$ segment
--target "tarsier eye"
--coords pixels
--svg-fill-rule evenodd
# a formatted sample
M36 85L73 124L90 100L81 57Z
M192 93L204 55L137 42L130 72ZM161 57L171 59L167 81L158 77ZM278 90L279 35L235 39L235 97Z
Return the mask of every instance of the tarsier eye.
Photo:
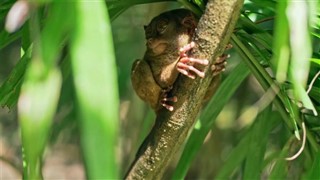
M166 20L163 20L159 21L157 25L157 29L158 33L163 34L166 30L168 25L168 21Z

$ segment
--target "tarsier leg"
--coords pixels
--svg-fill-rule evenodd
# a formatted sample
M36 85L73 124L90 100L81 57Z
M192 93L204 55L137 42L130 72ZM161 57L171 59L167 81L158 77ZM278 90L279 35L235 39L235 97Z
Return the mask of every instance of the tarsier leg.
M151 69L149 65L146 61L142 60L136 60L133 65L132 68L131 75L131 79L132 85L137 94L141 99L149 104L153 109L157 109L159 105L159 97L160 97L162 93L162 89L156 82L153 76Z
M192 42L181 48L180 49L180 58L178 63L177 64L177 70L181 73L185 75L190 78L194 79L195 78L195 74L203 78L205 75L203 71L201 71L194 67L194 64L207 65L209 64L209 61L206 59L199 59L188 57L187 52L192 49L195 45L195 44L196 43Z

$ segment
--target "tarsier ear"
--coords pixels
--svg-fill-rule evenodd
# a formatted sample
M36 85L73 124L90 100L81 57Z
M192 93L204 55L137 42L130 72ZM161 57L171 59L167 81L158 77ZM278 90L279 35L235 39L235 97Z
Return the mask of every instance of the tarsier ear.
M187 16L181 21L181 23L182 25L188 28L188 33L193 34L194 31L197 26L197 21L193 15L191 14Z

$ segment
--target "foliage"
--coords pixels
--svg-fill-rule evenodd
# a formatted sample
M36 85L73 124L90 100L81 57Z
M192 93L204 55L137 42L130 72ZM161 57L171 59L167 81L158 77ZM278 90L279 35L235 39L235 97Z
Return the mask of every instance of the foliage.
M87 169L87 178L118 178L118 170L115 164L115 153L114 148L116 141L118 125L118 96L115 61L110 24L106 15L107 9L103 1L86 2L80 1L69 3L62 3L58 1L51 2L46 6L40 1L27 3L30 18L28 23L24 24L20 31L22 43L30 53L27 53L30 62L22 64L18 63L12 74L1 88L6 99L1 98L2 105L7 105L11 107L13 103L6 102L17 101L15 93L20 93L13 90L22 83L21 91L18 101L18 110L21 127L24 158L24 179L41 179L41 157L47 141L54 114L58 103L62 83L61 69L57 66L59 57L64 56L63 48L70 49L70 56L65 57L63 61L71 61L72 73L63 72L64 76L72 75L75 89L79 121L81 133L82 147ZM5 45L14 38L8 35L1 40ZM12 17L8 16L6 26L9 21L17 21ZM13 2L8 1L3 3L5 5ZM36 4L38 9L32 9ZM26 61L23 56L21 62ZM24 78L22 75L26 68ZM66 67L62 70L69 71ZM2 34L6 34L4 29ZM95 47L99 43L99 48Z
M319 1L294 1L290 0L274 1L246 0L241 15L231 40L234 48L231 59L220 88L202 112L183 150L177 166L173 173L173 178L195 177L206 178L214 176L219 179L241 177L246 179L295 177L309 179L319 179L318 169L320 160L319 152L320 120L319 116L320 104L320 68ZM75 104L71 114L75 112L81 139L81 145L88 178L99 178L103 177L116 178L120 176L119 170L125 171L127 167L123 166L116 162L116 143L119 147L120 137L125 137L131 128L133 134L141 131L138 142L134 142L128 157L134 156L136 150L148 130L151 120L145 120L142 125L134 128L122 125L119 134L119 100L128 99L137 105L129 107L136 112L127 115L126 119L133 121L150 117L150 113L145 113L145 106L134 99L133 93L126 90L130 66L126 59L122 61L123 52L117 53L117 48L121 48L116 36L120 29L113 29L114 43L111 34L111 25L116 26L116 20L122 18L121 14L134 5L167 1L163 0L75 1L62 3L57 0L46 1L34 0L30 2L29 17L26 22L16 23L22 26L16 32L8 33L5 28L0 30L0 49L4 49L18 40L21 48L21 58L2 83L0 90L0 105L11 108L18 107L19 122L24 153L24 178L41 178L41 158L51 133L58 131L56 125L52 120L63 107L71 102ZM201 154L201 149L206 137L221 125L219 119L227 119L223 116L230 106L234 117L227 120L230 124L227 131L233 133L229 143L232 149L227 151L227 156L215 174L201 171L201 164L196 168L191 163L202 158L208 161L215 158L219 159L219 154ZM205 6L206 1L196 0L176 0L180 4L200 15ZM4 24L8 12L16 2L12 0L0 1L0 24ZM300 147L304 147L302 153L292 161L284 160L297 152ZM249 87L250 80L246 77L253 77L259 82ZM254 89L258 83L263 88L263 93ZM215 141L212 146L219 149L221 142ZM300 163L298 170L291 168ZM120 107L120 115L125 110ZM194 168L198 173L191 174ZM125 79L117 78L117 74ZM306 142L303 141L306 133Z

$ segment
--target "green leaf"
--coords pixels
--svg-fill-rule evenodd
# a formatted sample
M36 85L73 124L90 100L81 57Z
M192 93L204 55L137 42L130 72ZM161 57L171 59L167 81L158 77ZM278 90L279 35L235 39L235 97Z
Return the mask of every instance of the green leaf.
M288 5L286 11L289 24L290 34L291 56L290 72L291 76L290 75L294 88L294 93L296 97L297 101L301 101L305 108L312 110L315 116L317 116L317 112L314 107L305 89L307 82L309 71L309 67L310 63L309 58L311 58L312 53L311 40L309 32L309 28L308 23L310 18L308 15L308 2L288 1Z
M239 51L237 51L242 58L243 60L248 66L253 74L260 84L264 90L268 90L273 85L280 89L274 81L270 76L269 74L255 58L251 52L249 50L244 43L249 43L251 42L244 41L242 42L237 36L233 35L231 39L234 45L234 47ZM280 91L275 98L273 102L276 105L277 109L290 129L293 128L297 131L297 128L296 121L290 122L292 120L287 112L287 108L282 105L287 103L287 99L288 99L287 95L282 91ZM292 112L290 115L294 115ZM275 91L274 88L273 91Z
M32 26L31 34L34 34L34 47L29 49L32 50L32 60L26 71L25 81L22 86L21 95L20 93L18 108L21 125L21 130L24 158L24 177L27 179L37 179L42 178L41 172L42 154L46 144L50 130L53 117L55 113L59 98L62 81L61 73L55 66L56 61L62 46L61 42L69 26L64 23L70 19L67 18L72 18L72 12L64 13L61 10L66 7L64 3L53 3L51 7L50 12L42 32L41 33L37 23L38 17L34 16L31 16ZM15 80L22 77L24 72L21 68L26 67L26 64L22 63L17 73L12 76ZM29 53L28 52L24 55L29 58Z
M286 179L287 173L287 167L286 169L287 164L286 160L283 158L281 159L277 159L277 160L268 179L271 180Z
M287 78L288 66L290 53L289 40L289 32L288 21L286 17L285 10L287 5L287 1L279 1L277 9L278 15L275 21L274 36L274 37L278 37L273 39L274 47L273 45L274 51L274 56L272 60L276 74L276 78L280 83L284 82Z
M72 36L71 50L72 70L74 79L76 95L79 109L78 113L80 120L81 141L88 179L118 179L118 166L116 162L116 150L115 146L117 141L118 133L118 121L119 103L117 77L112 37L111 28L104 0L97 0L95 1L73 1L76 15L73 38Z
M45 26L41 34L40 48L43 58L45 65L45 67L49 69L56 64L56 60L59 58L59 53L63 47L65 41L68 37L68 33L72 27L74 22L74 8L71 7L74 5L72 2L62 2L56 1L50 6L49 15L46 20ZM66 7L68 10L68 12L65 12Z
M189 167L191 163L202 144L205 138L212 126L216 118L222 109L234 93L244 79L248 76L249 72L246 66L241 62L223 82L201 115L200 120L196 123L200 124L193 131L190 136L184 149L185 149L182 155L178 164L175 172L172 179L183 179L186 174Z
M262 0L249 0L253 2L254 2L256 6L259 6L264 8L268 8L274 10L275 6L277 5L277 1L273 0L264 1Z
M259 115L255 121L250 134L250 140L247 145L248 149L247 150L247 154L245 163L243 179L260 179L261 177L261 173L263 166L263 162L266 149L266 146L268 142L269 133L272 127L274 126L275 118L270 118L272 114L271 111L271 106L269 106L269 107L259 114Z
M277 123L276 118L271 117L273 114L270 113L271 106L262 112L261 112L256 120L246 133L245 135L238 144L232 151L229 155L227 160L223 165L215 178L216 179L226 179L230 178L231 174L240 167L242 162L245 161L244 177L246 177L242 179L260 179L260 173L263 166L264 153L266 149L266 146L268 138L268 132L275 127Z
M279 154L277 160L276 158L275 165L273 167L269 176L268 179L272 180L285 179L286 179L288 173L287 164L288 161L285 160L285 156L287 155L288 151L288 146L290 141L290 139Z
M0 33L0 49L4 48L4 47L18 39L21 35L21 31L18 31L12 34L10 34L4 30L3 29Z
M308 173L306 180L307 179L319 179L320 175L320 153L319 151L316 155L316 157L314 158L312 166Z
M31 53L31 49L33 48L30 48L19 61L11 72L9 76L5 81L0 88L0 105L3 106L8 106L6 107L11 108L16 104L20 92L20 88L22 83L24 74L27 67L28 62L29 64Z
M319 103L320 103L320 88L316 87L312 87L310 92L309 93L310 97L313 97L315 100L316 101Z
M48 76L44 77L41 73L38 72L41 66L37 60L33 60L27 71L26 79L22 87L18 105L18 111L21 128L21 133L24 158L24 178L29 179L42 179L41 171L42 155L47 141L52 119L56 111L57 102L59 98L61 82L61 73L56 69L49 71Z
M312 62L319 65L320 67L320 59L312 58L311 57L311 62Z
M224 179L230 179L230 177L234 171L238 168L245 158L247 154L247 145L249 144L250 140L250 133L247 133L241 140L238 144L232 151L229 155L228 158L219 171L216 176L215 179L223 180Z

